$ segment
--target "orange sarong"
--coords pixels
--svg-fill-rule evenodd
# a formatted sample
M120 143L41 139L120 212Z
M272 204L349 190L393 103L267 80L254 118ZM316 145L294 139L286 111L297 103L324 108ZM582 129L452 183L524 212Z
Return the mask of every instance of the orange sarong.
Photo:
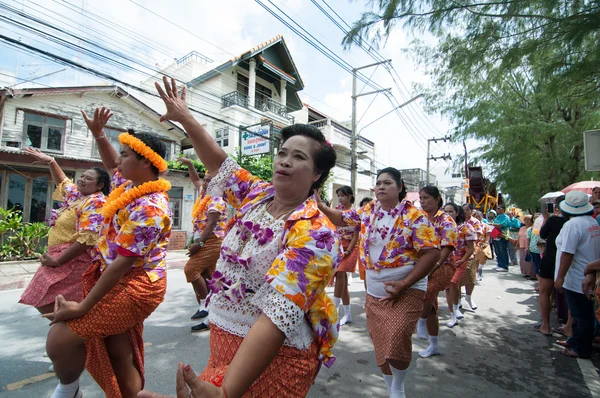
M430 302L434 307L436 314L438 310L438 298L439 292L446 290L449 286L454 275L455 271L454 265L448 262L446 262L428 276L428 285L426 294L424 300Z
M190 257L185 266L184 271L188 283L195 281L202 276L206 279L210 279L215 271L217 262L220 256L220 251L223 238L220 238L213 234L207 239L207 240L202 248L196 253Z
M255 397L279 397L286 398L305 397L313 384L319 367L318 354L318 347L314 341L311 346L305 350L284 346L283 345L271 363L243 396L244 398ZM224 374L244 339L228 332L212 324L210 328L210 355L207 366L199 376L201 380L213 383L222 381Z
M133 349L135 361L144 385L144 347L142 335L143 331L143 322L158 306L163 301L166 290L166 277L160 279L153 283L142 268L137 267L129 270L112 290L107 294L84 316L67 322L68 327L77 335L85 340L87 354L85 367L104 392L108 398L123 398L103 339L109 336L127 333ZM84 274L82 280L84 298L89 293L100 277L100 262L94 262Z

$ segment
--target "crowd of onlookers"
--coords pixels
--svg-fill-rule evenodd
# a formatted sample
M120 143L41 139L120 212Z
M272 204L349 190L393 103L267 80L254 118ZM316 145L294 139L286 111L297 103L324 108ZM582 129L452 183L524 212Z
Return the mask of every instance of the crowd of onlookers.
M600 339L600 325L597 318L598 302L595 296L596 284L596 274L600 267L600 186L592 190L592 195L579 191L572 191L563 196L544 202L541 213L523 215L519 217L514 211L506 213L503 206L499 206L487 214L487 223L491 231L491 238L497 263L496 271L507 272L509 265L519 265L521 274L528 279L538 281L537 291L541 322L535 325L536 330L547 337L558 333L566 338L555 342L564 348L560 353L570 357L589 358L596 338ZM551 315L554 306L556 314L556 326L552 328ZM596 294L600 295L600 289Z

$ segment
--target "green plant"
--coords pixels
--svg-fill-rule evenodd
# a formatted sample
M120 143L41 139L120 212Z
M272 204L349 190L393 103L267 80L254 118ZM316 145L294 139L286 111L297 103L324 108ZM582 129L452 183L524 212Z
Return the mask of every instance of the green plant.
M170 170L178 170L187 171L188 169L187 165L181 163L175 160L169 160L171 161L167 161L169 171ZM204 165L198 160L191 160L197 172L202 176L206 171L206 169Z
M46 248L41 242L48 236L49 228L45 223L23 223L21 211L14 209L6 209L0 208L0 261L15 260L30 258L35 258L37 254L43 253Z

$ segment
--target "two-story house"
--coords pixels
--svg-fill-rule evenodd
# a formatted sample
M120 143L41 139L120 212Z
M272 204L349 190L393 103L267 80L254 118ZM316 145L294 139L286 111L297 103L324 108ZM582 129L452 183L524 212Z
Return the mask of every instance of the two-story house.
M214 137L227 153L233 154L242 148L245 154L262 153L274 153L279 143L279 132L282 128L295 122L292 112L301 110L303 105L297 93L305 87L283 37L279 35L274 38L248 50L216 66L212 60L196 52L191 53L175 61L160 71L165 75L173 77L187 85L187 101L195 117ZM261 131L268 130L266 136L267 147L261 146L262 150L252 152L252 146L256 147L256 139L261 123L265 124ZM159 76L141 83L143 87L154 90L154 82ZM148 98L147 102L156 108L161 110L162 106L156 98ZM195 153L191 151L185 154L193 157Z
M152 132L159 135L167 147L167 160L175 159L181 151L181 144L186 137L185 132L174 123L159 123L159 114L147 105L117 86L88 86L80 87L13 89L0 89L0 206L7 208L21 208L25 222L42 222L49 217L52 208L59 205L52 200L52 193L55 187L47 166L32 165L33 159L23 154L21 149L29 146L38 148L54 157L68 176L75 180L83 172L92 167L102 167L95 142L80 113L82 109L90 114L97 107L108 106L114 113L104 133L116 149L121 148L117 136L131 127L136 131ZM166 177L172 185L169 195L173 216L172 248L183 248L192 229L189 215L197 195L186 172L169 171Z
M336 150L337 158L336 166L333 170L332 183L325 187L327 196L332 199L333 206L338 204L335 190L344 185L351 186L351 129L347 123L341 123L333 119L322 112L304 103L303 110L293 113L298 123L309 123L320 129ZM365 197L374 198L373 190L376 172L375 165L375 143L359 135L357 143L357 164L358 168L356 186L356 205Z

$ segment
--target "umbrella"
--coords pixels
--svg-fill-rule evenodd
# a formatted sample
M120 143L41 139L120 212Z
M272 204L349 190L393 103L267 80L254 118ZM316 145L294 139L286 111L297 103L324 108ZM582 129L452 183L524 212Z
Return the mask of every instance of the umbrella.
M555 192L550 192L541 197L540 200L549 200L557 198L565 195L565 193L561 191L557 191Z
M588 194L592 194L592 190L596 187L600 187L600 181L582 181L570 185L562 190L562 192L566 194L567 193L573 190L581 191L586 193Z

